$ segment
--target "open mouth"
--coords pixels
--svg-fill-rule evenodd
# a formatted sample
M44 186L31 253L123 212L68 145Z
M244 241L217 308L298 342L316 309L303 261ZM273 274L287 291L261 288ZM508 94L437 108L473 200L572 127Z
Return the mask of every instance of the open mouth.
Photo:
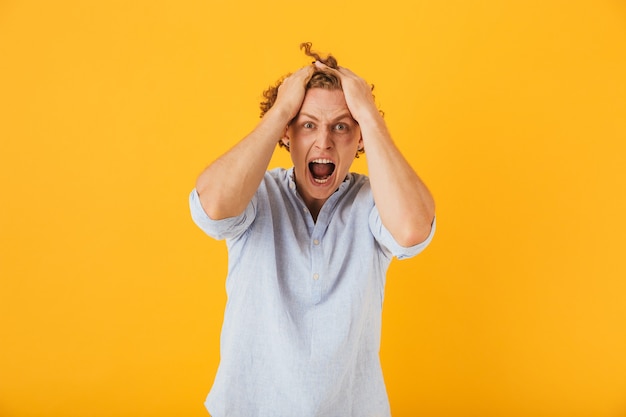
M327 159L314 159L309 164L309 169L314 181L317 183L322 184L326 183L332 175L335 169L335 164L331 161Z

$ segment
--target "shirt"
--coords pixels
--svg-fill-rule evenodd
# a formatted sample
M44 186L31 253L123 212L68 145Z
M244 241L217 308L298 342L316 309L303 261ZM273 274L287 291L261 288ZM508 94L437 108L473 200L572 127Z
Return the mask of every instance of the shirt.
M315 222L297 191L292 171L279 168L266 172L256 193L242 214L232 218L213 220L203 211L196 189L189 195L192 218L210 237L226 240L228 251L227 301L220 342L221 362L205 404L212 417L350 417L385 417L391 415L379 358L382 310L386 272L393 257L404 259L416 255L430 243L435 229L434 221L429 237L423 243L407 248L399 245L383 225L373 199L369 178L352 172L324 204Z

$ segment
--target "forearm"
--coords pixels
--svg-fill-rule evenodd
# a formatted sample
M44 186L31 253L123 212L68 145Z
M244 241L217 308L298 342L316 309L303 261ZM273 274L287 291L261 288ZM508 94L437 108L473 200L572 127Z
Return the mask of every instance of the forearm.
M375 202L384 225L400 245L407 247L423 242L428 236L434 217L434 201L429 191L395 145L392 140L385 123L375 104L370 85L347 68L332 69L316 60L315 66L337 74L341 79L347 105L353 117L359 124L367 156L369 175Z
M260 122L255 129L230 150L216 160L203 171L197 179L196 186L202 206L209 217L216 220L236 216L242 213L252 198L263 178L279 138L283 135L289 116L278 110L271 109Z
M424 241L430 232L435 213L435 207L433 197L425 185L395 145L382 118L375 115L360 125L366 151L370 181L375 202L384 225L399 244L406 247L415 245Z

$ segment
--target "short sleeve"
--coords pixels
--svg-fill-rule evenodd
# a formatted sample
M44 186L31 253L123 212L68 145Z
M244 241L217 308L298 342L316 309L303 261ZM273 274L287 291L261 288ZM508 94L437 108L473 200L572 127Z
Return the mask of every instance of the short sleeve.
M197 190L194 188L190 194L189 200L191 216L196 225L208 235L213 238L219 240L236 237L245 232L255 218L256 212L255 206L256 204L256 195L252 199L242 214L238 216L217 220L213 220L207 215L202 206L200 200Z
M429 245L433 238L436 227L436 219L433 219L429 236L422 242L416 245L409 247L405 247L398 244L389 231L385 228L383 224L376 206L374 206L370 212L369 221L370 230L380 245L393 256L399 259L406 259L415 256L424 250Z

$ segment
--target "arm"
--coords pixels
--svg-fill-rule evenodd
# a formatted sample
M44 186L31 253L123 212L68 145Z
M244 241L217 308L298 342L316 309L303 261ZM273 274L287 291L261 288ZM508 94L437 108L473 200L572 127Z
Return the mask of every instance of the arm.
M287 124L297 113L304 98L305 86L313 71L313 67L309 66L299 70L284 80L279 88L277 99L273 106L265 115L255 129L231 149L208 166L199 176L196 183L196 188L203 208L209 217L215 220L236 216L242 213L252 198L262 180L278 140L284 135Z
M434 200L427 188L395 145L389 133L386 125L375 104L370 87L365 81L347 69L341 67L337 70L333 70L320 63L316 63L317 66L336 72L341 79L342 86L348 107L353 117L359 124L367 155L368 170L374 199L384 225L398 243L403 246L408 247L423 242L429 235L435 214Z

